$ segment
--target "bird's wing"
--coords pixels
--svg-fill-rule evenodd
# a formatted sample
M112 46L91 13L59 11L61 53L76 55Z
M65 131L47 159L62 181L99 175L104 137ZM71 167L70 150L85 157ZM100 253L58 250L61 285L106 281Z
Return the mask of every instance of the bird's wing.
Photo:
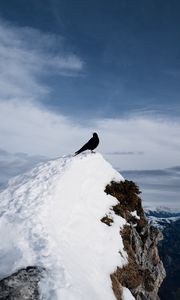
M92 141L92 137L86 144L81 147L83 148L80 148L77 152L76 150L75 154L78 154L86 150L88 150L90 145Z

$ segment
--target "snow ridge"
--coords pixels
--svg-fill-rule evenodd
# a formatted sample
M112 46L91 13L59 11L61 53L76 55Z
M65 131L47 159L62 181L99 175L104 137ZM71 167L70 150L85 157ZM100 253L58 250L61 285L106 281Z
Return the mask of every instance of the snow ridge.
M115 198L104 193L105 186L112 180L124 180L122 176L116 171L111 166L100 154L84 154L74 157L68 156L40 164L29 172L10 180L8 187L0 195L0 232L2 242L0 248L0 260L1 266L0 277L2 278L21 268L31 265L45 267L48 276L40 282L43 299L88 300L115 299L111 286L110 275L117 266L121 266L127 263L127 255L123 248L123 243L119 231L125 223L124 219L114 214L110 207L118 202ZM105 214L111 214L114 221L111 227L99 221Z

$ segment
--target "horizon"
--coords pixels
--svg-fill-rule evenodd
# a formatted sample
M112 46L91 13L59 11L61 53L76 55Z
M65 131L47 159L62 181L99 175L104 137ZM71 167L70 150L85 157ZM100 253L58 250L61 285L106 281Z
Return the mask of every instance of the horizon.
M132 180L137 184L141 192L140 196L142 200L143 206L145 210L156 210L176 212L180 212L179 198L180 186L180 165L179 167L169 168L161 170L156 169L152 170L120 170L117 168L113 168L116 170L126 179L131 181ZM59 157L51 158L40 156L29 156L22 153L16 153L14 157L9 153L5 153L8 158L1 167L0 180L0 191L1 191L8 187L8 181L15 176L22 175L34 168L41 163L45 163L52 160L61 158L74 157L70 155ZM2 151L0 148L0 165L1 163L1 157ZM91 152L86 151L86 155ZM107 159L104 157L105 161ZM98 153L102 155L101 153L97 152Z

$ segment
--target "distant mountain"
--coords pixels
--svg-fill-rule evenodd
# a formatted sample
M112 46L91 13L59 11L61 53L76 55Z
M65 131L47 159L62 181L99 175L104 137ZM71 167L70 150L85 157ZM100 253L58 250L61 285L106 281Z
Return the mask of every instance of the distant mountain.
M146 209L145 211L147 216L150 217L155 217L159 219L161 218L166 219L174 217L180 217L180 213L178 210L177 212L171 209L165 208L161 207L163 208L157 208L156 210Z
M151 209L146 210L146 215L148 218L150 224L161 229L161 230L165 230L163 229L168 226L168 227L176 221L179 220L180 216L180 212L176 212L172 210L166 208L166 210L164 210L160 208L156 209L158 210L149 210Z
M166 277L163 282L159 290L159 295L161 300L180 300L180 213L169 210L164 210L158 209L157 211L153 211L149 210L146 213L149 219L150 223L159 228L161 228L164 237L162 241L158 244L159 252L161 258L163 262L166 272Z

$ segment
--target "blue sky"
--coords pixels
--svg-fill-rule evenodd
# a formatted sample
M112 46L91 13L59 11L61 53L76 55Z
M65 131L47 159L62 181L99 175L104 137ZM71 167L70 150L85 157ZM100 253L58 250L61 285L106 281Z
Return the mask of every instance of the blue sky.
M0 164L3 171L3 182L10 176L24 170L45 157L53 157L73 153L91 137L92 132L97 131L100 136L100 144L99 151L119 170L139 171L144 170L165 170L180 165L180 142L179 138L180 126L180 87L179 83L180 71L180 22L179 15L180 5L179 1L144 0L140 1L127 0L97 1L24 0L0 1L0 149ZM168 179L173 174L165 171ZM159 180L159 176L153 175Z

